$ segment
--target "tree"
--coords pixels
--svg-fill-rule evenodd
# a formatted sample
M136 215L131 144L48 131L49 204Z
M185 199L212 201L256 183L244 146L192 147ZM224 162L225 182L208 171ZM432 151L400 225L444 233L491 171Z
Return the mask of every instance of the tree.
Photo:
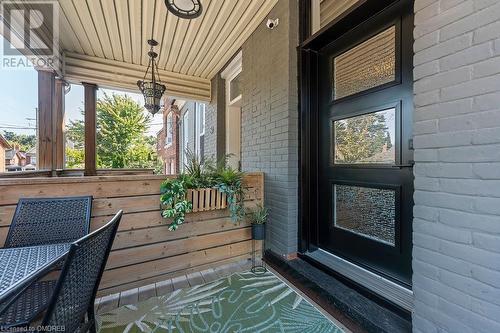
M71 143L71 148L78 150L84 150L84 140L85 126L83 121L82 120L78 120L74 121L70 120L70 123L66 131L66 136L67 140ZM81 111L82 115L85 112Z
M385 144L387 149L392 147L384 116L380 113L374 113L370 114L351 118L335 122L336 159L340 159L342 163L350 163L363 161L382 151Z
M103 167L120 168L124 168L126 165L127 156L130 156L133 147L139 143L147 130L151 117L143 112L143 108L129 97L114 94L111 96L105 94L104 98L98 100L97 105L97 152Z
M66 147L66 167L70 169L80 169L84 168L84 153L83 149L79 149L68 147Z
M12 145L18 144L20 146L20 150L24 151L28 151L36 146L36 135L17 134L13 132L9 131L4 131L3 137Z
M97 167L102 168L153 168L157 169L160 164L152 139L146 135L151 120L150 116L144 113L144 109L130 97L126 95L109 95L105 94L103 98L99 99L96 106L97 128L96 138L97 144ZM71 122L67 130L68 138L74 143L74 149L83 150L84 140L84 122L80 120ZM72 163L76 165L83 163L77 159L84 155L78 155L69 148L66 155L72 158Z

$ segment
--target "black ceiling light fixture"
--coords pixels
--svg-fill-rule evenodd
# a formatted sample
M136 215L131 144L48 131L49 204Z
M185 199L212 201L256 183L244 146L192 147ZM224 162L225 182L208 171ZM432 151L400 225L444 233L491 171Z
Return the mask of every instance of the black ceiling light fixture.
M148 111L154 115L161 109L160 103L162 96L166 89L166 86L162 84L159 75L158 70L158 66L156 60L158 54L152 49L159 44L156 40L152 39L147 41L150 46L150 50L147 55L150 57L147 70L143 79L136 82L140 90L144 97L145 103L145 107ZM148 75L150 67L151 69L151 81L147 81L146 78Z
M202 14L202 6L200 0L165 0L165 4L168 10L175 15L181 18L188 19L192 19L197 17Z

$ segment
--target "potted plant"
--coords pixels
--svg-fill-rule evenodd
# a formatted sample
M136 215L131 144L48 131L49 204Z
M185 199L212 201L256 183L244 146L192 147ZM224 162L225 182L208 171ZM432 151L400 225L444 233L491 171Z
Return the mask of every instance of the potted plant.
M268 218L269 210L261 204L258 204L256 208L251 212L250 217L252 228L252 239L257 240L265 240L265 226Z
M161 184L161 201L163 209L162 217L172 219L168 230L176 230L185 220L186 213L229 208L231 218L233 222L237 222L243 219L245 214L243 204L244 191L242 182L244 174L227 166L227 156L218 162L208 159L202 164L194 154L187 152L188 162L186 163L184 172L175 178L168 179Z

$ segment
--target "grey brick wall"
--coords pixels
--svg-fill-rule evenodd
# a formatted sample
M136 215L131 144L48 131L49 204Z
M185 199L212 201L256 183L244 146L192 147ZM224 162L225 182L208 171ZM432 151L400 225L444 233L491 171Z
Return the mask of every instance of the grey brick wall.
M264 20L243 45L242 52L242 167L243 171L263 171L265 175L265 204L270 210L266 246L275 252L284 255L297 251L297 223L298 213L297 209L298 181L298 112L296 47L298 43L298 16L297 1L280 0L270 13L268 18L279 18L279 24L273 31L266 28Z
M414 52L415 106L414 124L415 168L413 276L414 302L413 327L415 332L500 332L500 0L415 0Z

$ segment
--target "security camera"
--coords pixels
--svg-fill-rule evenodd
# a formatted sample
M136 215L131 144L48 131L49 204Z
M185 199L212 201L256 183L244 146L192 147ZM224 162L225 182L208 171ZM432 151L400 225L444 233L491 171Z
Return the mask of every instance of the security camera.
M268 19L266 23L267 28L271 29L271 30L275 28L279 23L279 19L277 18L275 19Z

